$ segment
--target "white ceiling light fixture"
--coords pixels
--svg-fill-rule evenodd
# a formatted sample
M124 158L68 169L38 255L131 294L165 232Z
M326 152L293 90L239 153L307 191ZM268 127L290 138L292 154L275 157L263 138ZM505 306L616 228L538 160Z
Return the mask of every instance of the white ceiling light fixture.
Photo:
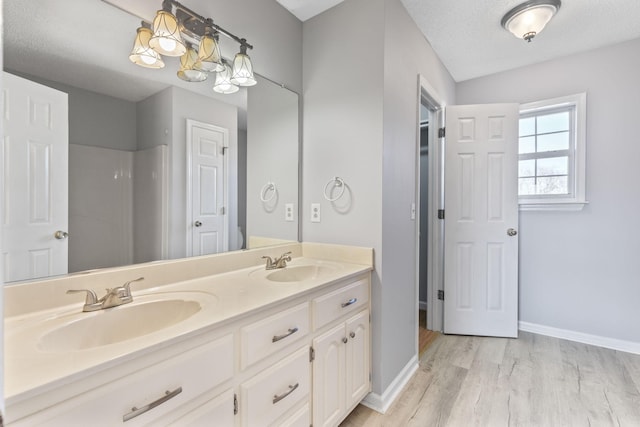
M200 82L206 80L210 73L216 73L215 91L221 93L235 93L239 86L251 86L256 84L252 63L246 51L254 48L246 39L238 37L215 24L213 20L200 15L175 0L162 0L162 9L158 11L152 25L144 21L136 34L133 48L129 57L133 63L148 68L162 68L165 64L161 55L170 56L180 56L180 67L177 75L180 79L191 82ZM221 34L240 44L240 51L235 57L233 70L223 61L218 42Z
M561 7L561 0L531 0L517 6L505 14L501 21L501 25L517 37L529 42L541 31Z

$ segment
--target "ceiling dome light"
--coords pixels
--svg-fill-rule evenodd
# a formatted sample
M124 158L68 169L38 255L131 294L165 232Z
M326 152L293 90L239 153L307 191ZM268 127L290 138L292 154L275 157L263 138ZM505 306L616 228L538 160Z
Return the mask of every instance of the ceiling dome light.
M207 73L202 71L196 70L194 67L196 62L198 58L198 53L193 47L189 46L186 51L181 57L180 60L181 66L179 71L177 72L177 76L181 79L190 82L199 82L203 81L207 79Z
M164 67L165 65L160 55L149 46L149 41L153 34L150 28L142 26L137 29L137 33L129 59L134 63L142 67L158 69Z
M231 82L236 85L243 86L254 86L257 82L254 77L251 60L245 51L247 51L247 47L245 43L246 40L242 39L242 43L240 47L240 52L236 54L233 62L233 66L231 76Z
M546 25L560 8L561 4L561 0L531 0L513 8L502 18L501 25L516 36L530 42Z
M175 16L168 11L163 10L159 10L153 22L153 36L148 43L155 51L163 55L170 56L180 56L184 54L186 49L181 37L179 24Z
M213 90L218 93L227 94L236 93L240 88L231 82L231 70L227 63L223 64L224 69L216 74L215 84L214 82Z

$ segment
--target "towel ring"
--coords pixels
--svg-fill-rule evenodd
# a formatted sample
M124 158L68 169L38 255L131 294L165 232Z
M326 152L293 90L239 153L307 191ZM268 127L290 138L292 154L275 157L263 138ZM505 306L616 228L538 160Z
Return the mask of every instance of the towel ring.
M260 200L263 202L268 202L272 200L275 196L277 192L277 188L274 182L269 182L263 186L260 193ZM267 197L268 192L271 191L270 197Z
M344 193L346 185L342 178L336 176L328 181L324 188L324 196L327 201L332 202L336 201L341 198ZM333 188L337 187L341 187L336 197L331 198L331 188L330 184L334 183Z

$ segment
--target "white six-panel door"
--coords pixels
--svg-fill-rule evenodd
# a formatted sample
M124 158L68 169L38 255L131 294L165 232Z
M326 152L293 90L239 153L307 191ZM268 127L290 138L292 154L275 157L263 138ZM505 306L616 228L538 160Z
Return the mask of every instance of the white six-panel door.
M517 337L518 280L518 203L517 198L518 104L490 104L446 107L445 176L445 256L444 333L455 334L512 337Z
M191 120L187 120L187 150L189 179L188 198L189 207L188 212L188 247L191 251L188 255L192 256L212 254L228 250L228 216L225 210L227 178L227 166L225 161L226 149L228 145L228 129Z
M2 98L4 106L2 151L4 180L3 245L4 282L31 279L68 273L68 242L66 234L68 227L68 113L67 94L14 75L4 72Z

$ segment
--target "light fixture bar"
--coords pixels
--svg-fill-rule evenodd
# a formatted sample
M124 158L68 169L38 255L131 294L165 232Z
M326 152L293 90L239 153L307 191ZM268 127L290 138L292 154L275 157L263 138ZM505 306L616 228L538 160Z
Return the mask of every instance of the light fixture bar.
M181 3L175 0L163 0L166 2L176 7L176 9L181 11L189 15L193 18L197 20L203 25L211 27L215 31L235 41L241 45L245 46L249 49L253 49L252 45L246 42L246 39L239 37L228 31L199 14L195 12ZM197 34L201 37L203 35Z

